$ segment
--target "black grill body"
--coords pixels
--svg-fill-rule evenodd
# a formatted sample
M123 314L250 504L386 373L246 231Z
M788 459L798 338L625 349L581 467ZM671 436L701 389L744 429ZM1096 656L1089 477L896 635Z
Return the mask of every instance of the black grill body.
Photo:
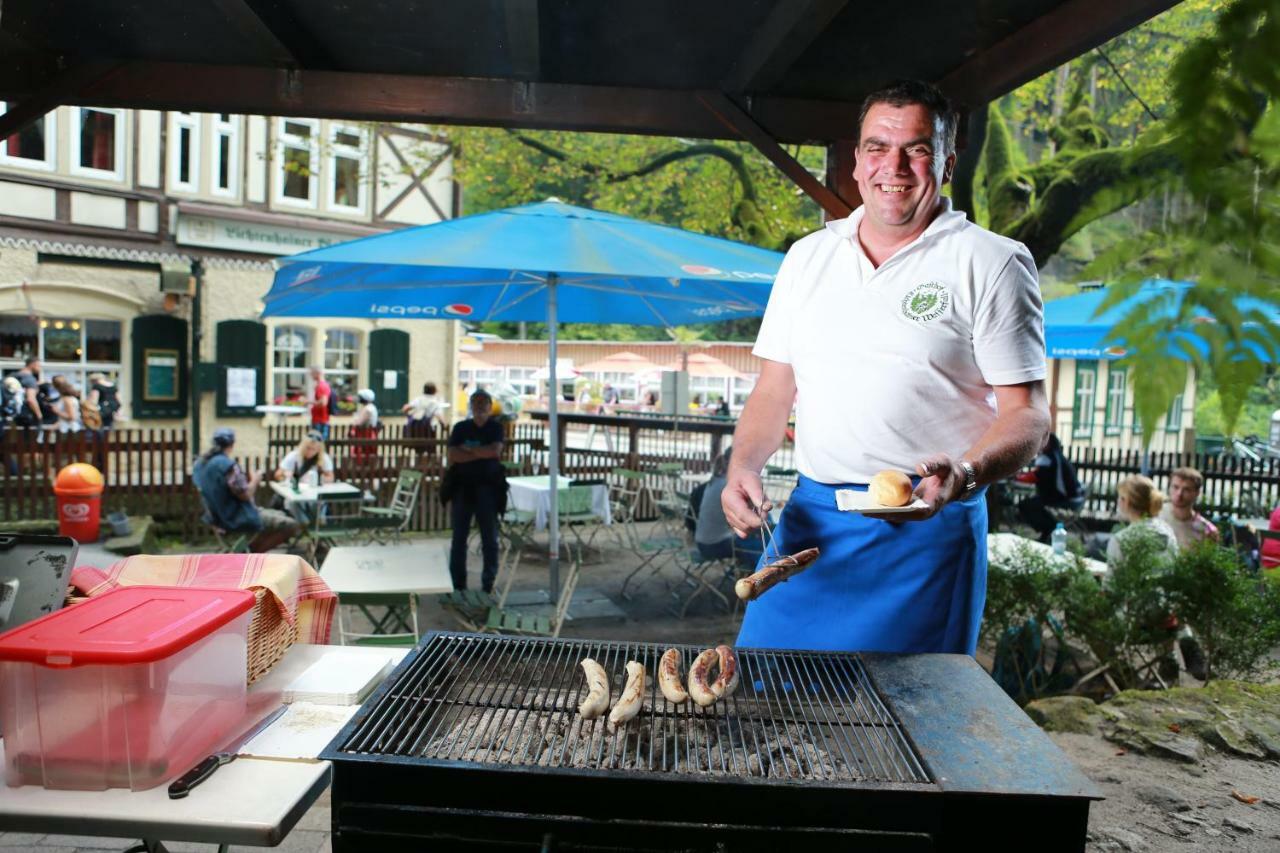
M667 703L656 686L657 661L667 646L432 633L423 639L321 755L333 763L333 848L337 851L448 849L458 850L663 851L772 851L803 844L805 850L1084 850L1089 802L1098 792L968 656L888 655L739 649L742 683L735 695L706 709ZM583 721L575 710L586 688L578 661L596 658L611 676L612 695L621 693L626 661L641 660L650 676L642 712L617 732L603 720ZM681 647L686 668L701 649Z

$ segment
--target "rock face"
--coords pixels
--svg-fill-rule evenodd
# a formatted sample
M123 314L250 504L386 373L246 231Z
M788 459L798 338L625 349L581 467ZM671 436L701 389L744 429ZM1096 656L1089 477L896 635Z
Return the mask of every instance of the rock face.
M1047 731L1055 731L1088 734L1096 733L1099 724L1103 718L1103 714L1098 705L1088 698L1077 696L1058 696L1035 701L1028 704L1024 709L1034 722Z
M1100 730L1106 738L1133 751L1161 756L1187 763L1199 762L1212 749L1255 760L1280 759L1280 685L1259 685L1229 681L1215 681L1202 688L1175 688L1164 691L1124 691L1100 706L1083 697L1060 696L1029 703L1024 710L1045 730L1090 734Z

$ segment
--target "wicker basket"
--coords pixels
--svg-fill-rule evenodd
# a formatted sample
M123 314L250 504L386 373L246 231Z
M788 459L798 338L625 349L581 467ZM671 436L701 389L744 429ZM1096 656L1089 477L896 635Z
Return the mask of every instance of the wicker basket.
M269 590L261 587L254 587L255 600L247 636L247 684L251 685L268 672L284 655L297 638L297 625L287 620ZM80 595L70 586L64 605L71 606L87 601L88 597Z

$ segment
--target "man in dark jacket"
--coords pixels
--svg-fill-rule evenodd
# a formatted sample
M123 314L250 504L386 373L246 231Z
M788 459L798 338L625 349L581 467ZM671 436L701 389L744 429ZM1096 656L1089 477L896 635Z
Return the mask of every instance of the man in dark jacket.
M455 486L451 501L452 539L450 561L450 570L455 590L467 589L466 546L473 516L480 528L483 562L481 581L484 592L492 592L498 568L498 517L505 480L500 462L504 439L502 424L491 417L493 402L488 391L478 390L469 399L471 418L459 422L453 428L447 444L447 457Z
M1019 517L1039 533L1040 541L1047 544L1057 523L1056 518L1048 511L1048 507L1078 509L1084 502L1084 492L1076 476L1073 465L1066 457L1057 434L1050 433L1040 453L1034 461L1036 480L1036 494L1025 499L1018 505Z

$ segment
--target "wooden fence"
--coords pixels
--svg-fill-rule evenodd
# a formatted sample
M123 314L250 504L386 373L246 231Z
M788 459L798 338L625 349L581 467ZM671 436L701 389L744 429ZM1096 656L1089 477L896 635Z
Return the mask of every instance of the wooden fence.
M1109 450L1071 445L1066 450L1081 482L1089 487L1086 509L1093 515L1114 515L1117 482L1132 474L1145 473L1168 495L1171 472L1180 467L1191 467L1200 471L1205 480L1198 506L1201 511L1211 515L1235 514L1241 517L1266 517L1280 502L1280 459L1253 461L1231 456L1183 453L1151 453L1146 456L1144 469L1144 454L1137 451Z
M61 434L36 430L10 429L0 435L0 521L56 519L56 505L52 487L57 470L74 462L89 462L104 474L103 514L119 509L134 514L147 514L169 523L184 533L194 532L197 513L188 507L194 499L188 481L190 458L185 429L134 429Z

